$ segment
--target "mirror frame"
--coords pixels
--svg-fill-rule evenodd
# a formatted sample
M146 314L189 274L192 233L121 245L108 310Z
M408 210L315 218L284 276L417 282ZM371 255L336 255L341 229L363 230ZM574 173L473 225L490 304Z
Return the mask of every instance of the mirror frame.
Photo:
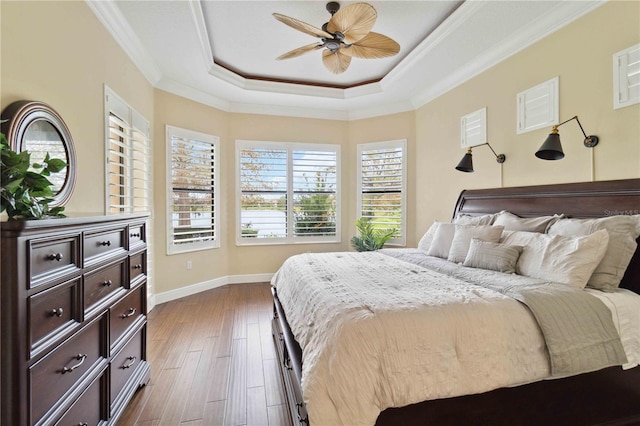
M59 135L66 153L67 163L65 181L59 191L52 197L53 201L48 204L52 207L62 206L69 200L75 187L76 177L76 157L74 145L70 131L59 114L52 108L43 102L23 100L11 103L2 113L2 119L7 121L2 123L1 127L12 150L19 153L24 149L25 142L24 137L31 124L39 120L44 120L53 126Z

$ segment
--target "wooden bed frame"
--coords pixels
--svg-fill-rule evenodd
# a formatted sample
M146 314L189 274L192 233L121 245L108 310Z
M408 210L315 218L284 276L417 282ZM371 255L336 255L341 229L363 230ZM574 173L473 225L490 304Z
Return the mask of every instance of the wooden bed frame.
M481 394L427 401L400 408L390 408L382 412L377 420L376 425L423 425L427 424L448 425L529 425L552 424L575 425L623 425L640 424L640 366L624 371L617 366L592 373L560 379L546 380L512 388L503 388ZM529 217L562 213L574 218L595 218L621 214L628 215L640 214L640 179L623 180L462 191L457 201L453 214L481 215L506 210L523 217ZM274 318L272 322L272 332L277 349L282 378L293 424L298 425L309 424L301 390L302 352L290 329L274 288L272 288L274 299ZM620 286L640 294L640 249L637 248Z

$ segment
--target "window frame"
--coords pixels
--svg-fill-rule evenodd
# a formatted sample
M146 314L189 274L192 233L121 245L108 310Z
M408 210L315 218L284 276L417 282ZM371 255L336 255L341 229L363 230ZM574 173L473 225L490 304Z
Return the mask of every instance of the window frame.
M362 184L362 158L363 152L384 149L393 149L402 148L402 174L401 197L401 227L399 237L390 239L387 241L386 245L395 246L405 246L406 242L407 222L406 224L407 208L406 194L407 192L407 139L394 140L378 142L365 143L357 145L357 169L356 219L362 217L362 206L363 202L362 195L363 191Z
M155 249L154 234L153 195L153 146L150 122L105 84L103 96L104 104L105 172L104 190L105 200L104 209L105 215L116 215L142 212L148 214L145 225L146 229L145 237L147 246L147 266L146 270L147 292L147 297L152 307L154 298L154 283L155 279L154 266L154 253ZM136 142L136 132L143 136L144 150L143 155L145 159L147 176L144 194L139 197L140 191L136 191L134 183L137 179L134 175L127 178L132 201L129 209L111 210L110 171L110 163L111 135L110 118L112 114L129 126L131 132L130 136L132 147ZM135 170L135 158L129 158L131 170Z
M241 246L272 245L320 244L327 243L341 243L341 201L340 197L341 191L341 146L335 144L263 141L249 140L236 140L235 158L236 172L236 223L235 227L236 245ZM295 221L289 218L294 218L294 203L287 202L287 218L286 224L287 228L287 236L283 238L252 238L242 237L242 201L241 178L241 151L248 149L270 149L287 150L286 198L293 201L295 193L293 186L293 151L323 151L336 153L336 186L334 195L336 200L335 215L335 235L323 236L312 236L308 235L294 236Z
M170 125L165 125L166 173L166 235L167 255L172 255L219 248L221 238L220 234L221 228L219 225L220 221L220 173L219 169L220 159L220 138L217 136L203 133ZM173 168L172 145L172 135L182 139L195 140L201 143L211 144L213 151L213 192L212 190L213 202L212 210L213 218L213 238L194 242L187 245L175 244L173 237L173 222L172 218L173 210L173 189L172 174Z

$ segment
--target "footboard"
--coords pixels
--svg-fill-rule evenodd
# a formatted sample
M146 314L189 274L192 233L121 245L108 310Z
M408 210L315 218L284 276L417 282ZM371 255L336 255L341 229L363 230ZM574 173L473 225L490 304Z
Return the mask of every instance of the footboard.
M301 357L302 353L299 345L295 340L286 320L285 316L277 296L275 288L271 288L274 300L274 309L272 323L272 334L275 344L279 368L291 418L294 425L309 425L308 415L306 409L302 396L301 384L301 370L302 366Z

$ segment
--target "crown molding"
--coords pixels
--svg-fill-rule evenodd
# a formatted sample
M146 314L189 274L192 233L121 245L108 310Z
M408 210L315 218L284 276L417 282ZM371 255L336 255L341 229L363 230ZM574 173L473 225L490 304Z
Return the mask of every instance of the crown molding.
M576 20L604 4L608 0L596 0L587 2L579 2L573 1L563 2L552 8L541 18L514 34L496 48L485 52L476 59L467 63L465 67L460 68L449 76L411 98L411 103L416 109L457 87L494 66L541 40L561 28ZM468 19L471 15L466 13L464 19Z
M154 87L162 77L162 73L159 67L154 60L148 53L116 4L111 1L85 0L86 3L118 44L150 83Z

